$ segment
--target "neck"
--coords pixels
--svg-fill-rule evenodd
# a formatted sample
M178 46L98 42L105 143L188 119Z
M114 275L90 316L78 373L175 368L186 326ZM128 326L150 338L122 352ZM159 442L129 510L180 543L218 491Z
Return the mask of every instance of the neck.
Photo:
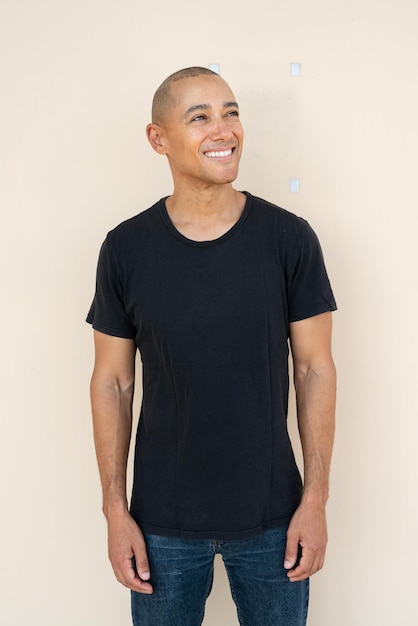
M234 189L231 184L225 184L221 185L212 185L197 189L195 188L175 187L174 192L167 200L167 209L170 214L175 214L184 216L191 220L223 214L230 211L232 207L239 203L239 199L242 194Z
M246 199L245 195L235 190L231 184L227 184L207 187L206 189L190 190L175 188L173 195L168 198L166 202L167 211L172 222L177 229L188 238L200 241L215 239L227 232L239 219L244 208Z

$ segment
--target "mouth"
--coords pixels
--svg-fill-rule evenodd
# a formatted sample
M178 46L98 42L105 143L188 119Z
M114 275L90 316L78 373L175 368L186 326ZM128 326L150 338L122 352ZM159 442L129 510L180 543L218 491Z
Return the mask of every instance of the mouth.
M218 150L213 150L204 152L204 155L209 158L216 159L228 159L233 153L235 149L236 148L228 148L230 149Z

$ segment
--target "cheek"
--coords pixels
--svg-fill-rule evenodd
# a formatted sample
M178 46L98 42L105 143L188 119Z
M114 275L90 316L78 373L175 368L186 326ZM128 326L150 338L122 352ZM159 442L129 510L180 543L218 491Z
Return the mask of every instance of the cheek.
M239 135L241 140L244 138L244 130L241 124L242 123L239 123L236 129L237 136L238 135Z

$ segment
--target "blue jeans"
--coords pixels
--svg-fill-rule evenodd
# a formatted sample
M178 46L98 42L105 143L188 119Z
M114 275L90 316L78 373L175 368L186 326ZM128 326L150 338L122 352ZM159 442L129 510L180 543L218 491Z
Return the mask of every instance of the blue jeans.
M233 599L236 605L240 626L306 626L309 590L309 580L291 583L283 566L287 527L267 531L256 537L249 539L218 541L214 540L189 540L145 534L154 593L150 596L132 592L132 614L134 626L201 626L203 619L206 600L212 588L214 555L221 553L227 571Z

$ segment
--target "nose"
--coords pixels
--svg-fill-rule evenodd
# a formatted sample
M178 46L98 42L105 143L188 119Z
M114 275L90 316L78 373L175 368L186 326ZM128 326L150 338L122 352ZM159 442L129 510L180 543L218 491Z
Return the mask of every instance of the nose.
M209 136L212 141L230 139L233 135L232 129L228 123L228 119L226 119L222 116L217 116L213 118L212 123L210 129Z

